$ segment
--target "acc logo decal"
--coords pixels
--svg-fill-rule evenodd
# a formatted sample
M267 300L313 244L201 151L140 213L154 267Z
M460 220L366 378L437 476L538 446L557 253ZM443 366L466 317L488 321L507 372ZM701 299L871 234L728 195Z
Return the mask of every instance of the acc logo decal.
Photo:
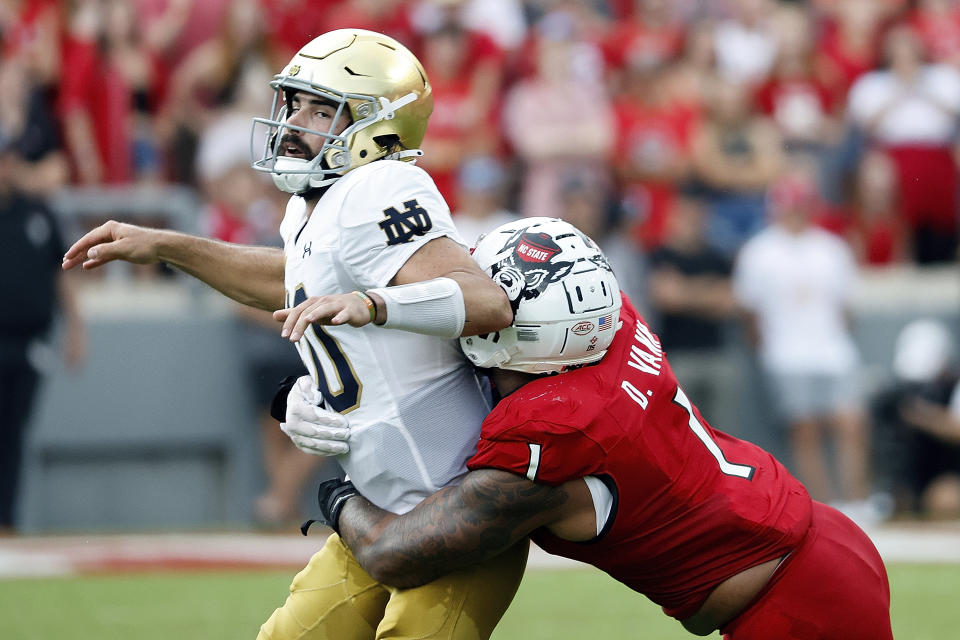
M387 218L379 222L379 226L385 233L387 237L387 245L390 246L409 242L416 236L423 236L432 229L432 221L426 210L419 206L416 199L404 201L405 210L401 212L394 207L387 208L383 212Z
M289 68L288 75L291 76L296 76L299 72L301 68L299 65L293 65Z
M587 321L582 321L573 326L571 330L575 335L582 336L587 334L594 330L594 323Z

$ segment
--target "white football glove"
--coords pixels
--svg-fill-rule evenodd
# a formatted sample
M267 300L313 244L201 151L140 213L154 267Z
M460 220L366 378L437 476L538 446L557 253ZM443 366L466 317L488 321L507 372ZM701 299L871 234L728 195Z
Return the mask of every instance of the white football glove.
M289 392L287 400L286 421L280 424L281 429L301 451L315 455L328 456L342 455L349 452L349 424L348 419L336 412L328 410L314 404L315 391L311 377L306 375L299 378Z

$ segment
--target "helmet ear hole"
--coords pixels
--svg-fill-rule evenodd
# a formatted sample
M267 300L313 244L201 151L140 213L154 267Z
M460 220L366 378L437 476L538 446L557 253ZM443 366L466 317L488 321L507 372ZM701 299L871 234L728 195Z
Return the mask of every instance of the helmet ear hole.
M398 136L394 134L375 136L373 139L375 143L385 150L387 154L399 152L405 150Z

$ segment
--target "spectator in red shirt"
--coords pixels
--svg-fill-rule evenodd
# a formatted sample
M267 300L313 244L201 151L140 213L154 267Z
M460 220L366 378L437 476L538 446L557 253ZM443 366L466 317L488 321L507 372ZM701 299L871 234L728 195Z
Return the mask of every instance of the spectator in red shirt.
M154 126L154 118L166 87L169 70L164 63L161 55L153 49L138 22L134 6L125 0L108 0L103 6L105 13L104 37L109 72L120 74L127 83L131 101L127 134L130 139L132 158L131 177L140 180L156 180L161 177L162 161Z
M677 109L669 94L669 69L664 65L650 67L630 66L624 72L624 92L614 104L617 126L614 169L625 201L638 214L639 222L635 228L637 242L650 249L660 246L665 231L667 214L671 209L678 185L686 179L691 165L691 138L696 116L688 110Z
M630 68L651 67L661 65L675 58L681 51L683 44L683 24L675 20L669 2L665 0L634 0L633 4L634 8L632 18L614 25L610 33L603 39L603 50L605 59L609 67L615 71L623 71Z
M821 80L829 87L835 101L845 101L846 95L854 81L861 75L875 68L879 61L879 41L884 9L872 0L844 0L837 3L823 27L817 47Z
M862 158L856 173L852 206L849 217L848 239L860 263L871 266L879 266L909 261L908 232L902 211L899 206L897 170L894 164L887 155L879 151L870 151Z
M150 94L153 89L154 60L149 51L138 43L130 7L118 0L107 2L81 0L71 5L68 32L64 46L60 103L66 143L77 180L83 184L114 184L128 182L136 176L134 145L139 110L142 124L149 108ZM152 171L156 164L148 152L140 155L147 171Z
M60 4L54 0L8 0L0 4L0 56L6 59L18 56L32 78L35 85L45 89L52 87L60 75L61 61L61 36L63 17Z
M839 135L839 127L833 116L838 107L834 102L829 90L822 80L815 64L810 16L805 10L795 7L784 7L778 12L777 19L778 46L777 57L770 76L759 88L756 95L760 110L772 119L778 127L788 149L792 151L807 151L816 154L825 146L836 143Z
M922 44L909 26L900 26L891 30L885 38L884 47L888 68L871 72L861 77L849 93L849 117L871 143L885 150L896 163L904 215L911 230L914 259L922 263L954 260L957 244L958 177L953 148L957 140L956 125L960 110L960 71L949 65L924 63Z
M452 208L456 208L456 174L466 155L496 154L500 149L495 108L500 96L503 74L503 56L490 38L484 34L467 30L455 15L449 15L442 24L424 35L421 59L433 89L434 108L423 145L424 155L420 163L432 176L438 188Z

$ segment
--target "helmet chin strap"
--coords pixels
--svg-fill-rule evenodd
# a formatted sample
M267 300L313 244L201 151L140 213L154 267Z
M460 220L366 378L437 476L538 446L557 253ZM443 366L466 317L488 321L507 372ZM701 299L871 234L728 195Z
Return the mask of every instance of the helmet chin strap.
M500 367L510 361L513 356L519 353L519 348L514 345L512 346L503 348L493 353L487 361L489 364L484 366L495 367Z
M274 171L270 174L277 188L288 193L296 194L306 191L311 187L310 180L312 174L306 172L315 170L319 162L319 157L309 160L284 156L280 156L275 159Z

